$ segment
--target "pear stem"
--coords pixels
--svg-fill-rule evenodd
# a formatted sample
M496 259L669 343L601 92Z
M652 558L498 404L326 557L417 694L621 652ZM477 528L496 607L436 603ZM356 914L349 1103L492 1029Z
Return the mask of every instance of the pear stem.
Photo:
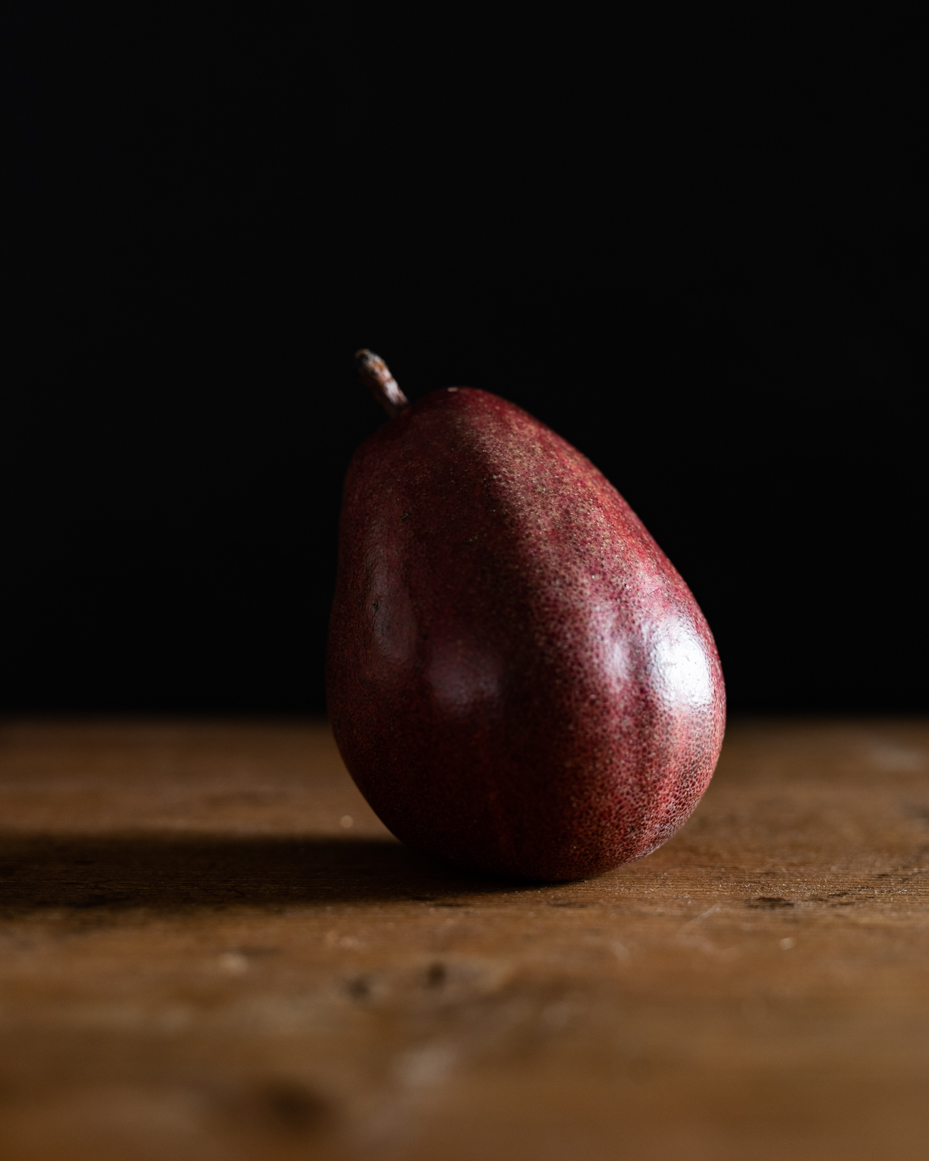
M395 417L410 404L391 374L385 362L378 355L367 349L361 349L355 353L354 359L356 370L361 381L365 385L391 418Z

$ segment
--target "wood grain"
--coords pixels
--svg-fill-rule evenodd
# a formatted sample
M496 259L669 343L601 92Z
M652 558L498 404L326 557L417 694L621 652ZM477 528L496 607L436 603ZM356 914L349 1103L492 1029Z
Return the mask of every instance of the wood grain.
M929 1140L929 724L878 720L851 722L743 722L731 727L717 776L690 824L658 853L597 880L554 886L485 881L419 857L393 841L354 790L324 726L208 723L7 723L0 734L0 1151L8 1161L280 1158L547 1161L635 1158L639 1161L814 1161L926 1157Z

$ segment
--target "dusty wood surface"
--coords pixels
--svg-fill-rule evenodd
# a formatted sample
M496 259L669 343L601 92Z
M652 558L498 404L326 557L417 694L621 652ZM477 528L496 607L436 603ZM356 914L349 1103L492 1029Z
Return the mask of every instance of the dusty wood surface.
M592 882L525 887L476 879L418 857L391 840L354 790L323 727L186 724L7 724L0 751L0 1152L5 1161L322 1159L672 1161L923 1159L929 1154L929 727L916 722L735 724L711 790L685 830L650 858Z

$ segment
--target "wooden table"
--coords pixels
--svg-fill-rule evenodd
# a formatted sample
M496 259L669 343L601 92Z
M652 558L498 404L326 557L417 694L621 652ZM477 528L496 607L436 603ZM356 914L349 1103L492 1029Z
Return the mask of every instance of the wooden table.
M393 841L355 791L322 724L7 723L0 744L0 1154L6 1161L322 1159L573 1161L807 1161L927 1158L929 1149L929 724L875 721L734 724L712 786L689 825L660 852L594 881L552 886L483 881L420 857Z

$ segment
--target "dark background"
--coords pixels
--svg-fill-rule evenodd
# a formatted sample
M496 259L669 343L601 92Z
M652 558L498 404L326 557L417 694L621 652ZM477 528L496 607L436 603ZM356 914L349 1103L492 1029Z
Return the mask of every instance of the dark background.
M692 587L716 634L735 712L926 711L926 487L921 403L926 373L924 136L912 113L927 102L912 29L871 24L782 28L756 11L752 27L656 13L651 24L601 26L555 12L402 14L396 9L187 6L70 6L35 0L10 9L3 61L12 214L7 217L2 459L3 578L2 703L6 712L323 712L323 658L342 476L355 446L382 421L349 369L355 347L382 353L411 399L445 384L477 385L517 401L583 450L624 493Z

